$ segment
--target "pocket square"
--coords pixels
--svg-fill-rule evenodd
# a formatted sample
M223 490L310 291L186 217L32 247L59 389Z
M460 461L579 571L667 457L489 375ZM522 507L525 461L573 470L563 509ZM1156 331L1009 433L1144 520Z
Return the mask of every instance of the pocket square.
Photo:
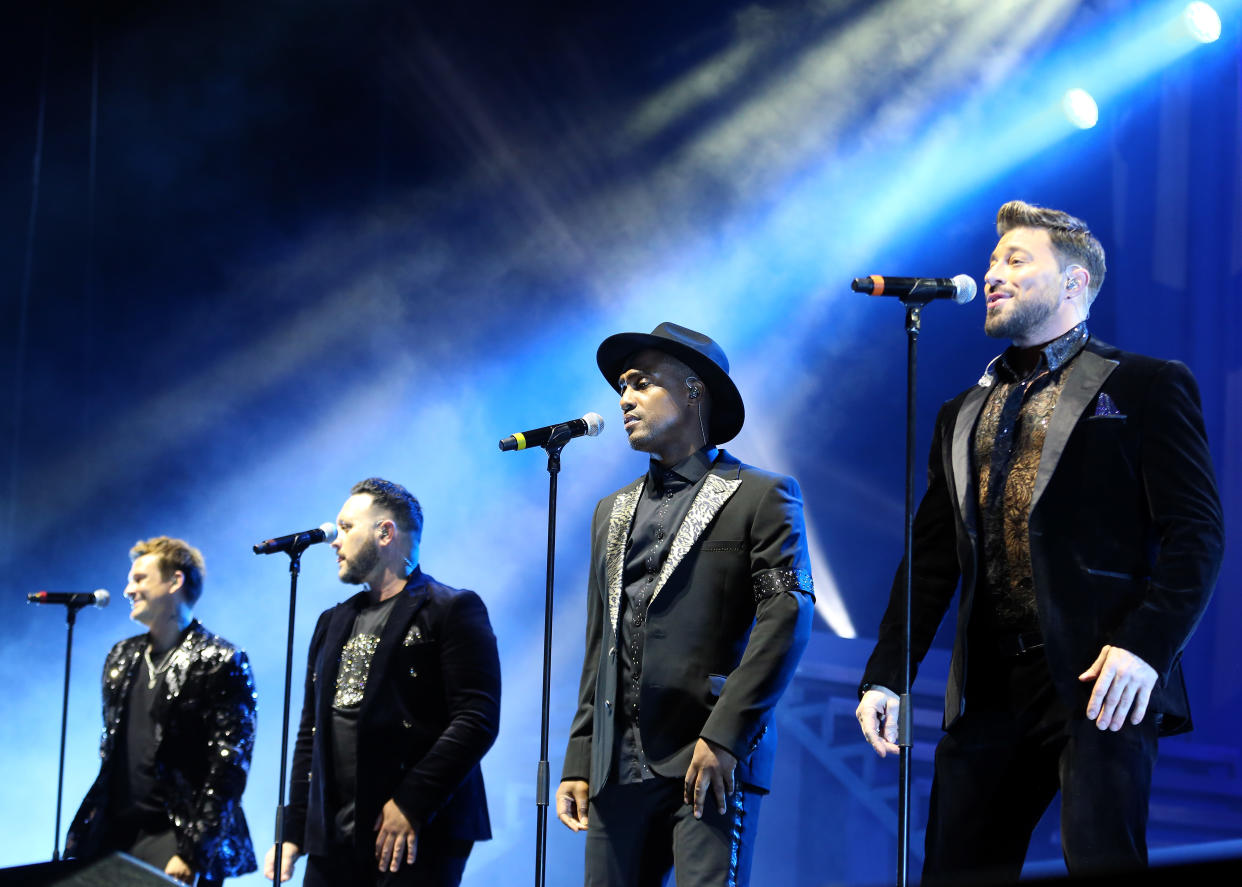
M1092 417L1097 417L1126 418L1125 414L1120 411L1115 403L1107 393L1101 393L1096 401L1096 407Z

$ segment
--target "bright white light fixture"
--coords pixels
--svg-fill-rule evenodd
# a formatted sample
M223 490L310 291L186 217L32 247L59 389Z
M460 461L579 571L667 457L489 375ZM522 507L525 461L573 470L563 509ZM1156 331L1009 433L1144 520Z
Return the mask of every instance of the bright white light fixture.
M1215 41L1220 37L1222 25L1219 15L1208 3L1195 1L1187 5L1183 14L1183 20L1191 36L1203 43L1210 43Z
M1063 110L1071 123L1081 129L1090 129L1097 123L1099 115L1097 103L1089 93L1079 88L1073 88L1066 92L1062 101Z

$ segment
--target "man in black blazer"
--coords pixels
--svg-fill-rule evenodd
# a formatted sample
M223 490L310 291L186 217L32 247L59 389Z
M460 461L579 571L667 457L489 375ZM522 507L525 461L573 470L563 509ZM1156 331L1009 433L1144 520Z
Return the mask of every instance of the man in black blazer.
M998 213L998 241L985 280L987 334L1013 341L975 386L942 406L935 425L926 493L915 519L912 624L914 662L924 656L960 580L961 595L926 837L924 883L959 883L969 875L1016 881L1034 827L1059 788L1063 853L1071 874L1146 865L1146 823L1157 737L1191 729L1180 655L1208 603L1223 552L1222 518L1195 382L1185 365L1121 351L1089 336L1085 320L1105 272L1103 249L1084 223L1064 213L1012 201ZM865 738L881 756L895 751L901 678L902 584L900 571L860 688L858 716Z
M402 486L376 477L355 484L337 519L338 535L334 542L341 581L365 586L364 590L320 615L310 643L303 710L293 757L290 802L285 812L281 880L289 880L297 856L308 855L304 885L407 885L447 887L458 884L473 842L491 838L480 760L496 738L499 723L500 673L496 643L484 605L476 593L446 587L418 568L418 551L423 519L419 502ZM273 877L275 846L267 854L265 872Z
M747 466L713 445L732 439L741 428L745 410L722 350L709 337L667 322L649 335L630 333L611 336L600 346L596 360L607 381L617 388L630 447L651 456L647 474L598 503L593 522L586 647L577 712L573 720L557 800L558 817L573 831L587 830L585 884L617 887L659 885L674 866L678 885L740 885L748 882L760 798L770 787L776 736L772 710L788 684L809 637L814 603L799 487L794 479Z

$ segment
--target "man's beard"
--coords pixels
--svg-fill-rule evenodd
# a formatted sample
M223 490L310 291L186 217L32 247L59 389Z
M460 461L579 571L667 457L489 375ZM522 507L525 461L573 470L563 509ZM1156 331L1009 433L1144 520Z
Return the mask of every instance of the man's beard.
M347 584L363 584L375 569L379 562L378 545L372 540L371 545L345 561L345 569L340 575L340 580Z
M1037 298L1013 299L1007 314L994 315L989 313L985 315L985 332L988 336L998 338L1018 338L1042 324L1057 311L1058 304L1056 299Z

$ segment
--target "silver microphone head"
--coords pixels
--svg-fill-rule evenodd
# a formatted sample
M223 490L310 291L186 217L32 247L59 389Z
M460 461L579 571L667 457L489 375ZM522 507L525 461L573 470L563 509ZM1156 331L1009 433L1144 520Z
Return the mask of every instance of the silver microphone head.
M329 543L333 542L337 536L338 532L338 528L334 522L325 522L318 527L324 534L324 542Z
M587 425L586 436L598 436L604 427L604 420L602 416L594 412L588 412L582 418Z
M98 589L94 591L94 606L101 609L107 606L110 600L110 593L104 589Z
M956 285L957 293L953 300L959 304L964 304L969 302L974 299L977 293L977 285L974 279L968 275L964 274L960 274L953 277L952 279Z

